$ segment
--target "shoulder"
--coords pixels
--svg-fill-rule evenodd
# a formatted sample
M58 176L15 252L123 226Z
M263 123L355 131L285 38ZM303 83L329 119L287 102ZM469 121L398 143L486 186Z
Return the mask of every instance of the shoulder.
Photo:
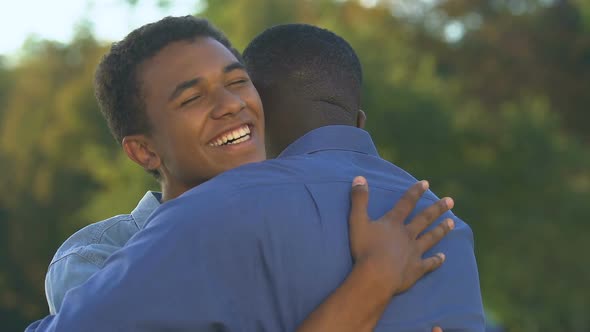
M314 157L309 155L298 155L289 157L277 159L273 159L260 162L247 164L227 171L202 184L188 191L183 196L190 195L194 193L211 192L232 190L236 190L248 192L266 192L269 186L276 190L283 188L288 189L305 183L326 182L338 181L341 177L339 173L334 171L334 163L327 163L321 158Z
M125 241L131 237L135 223L131 215L119 215L89 225L79 230L68 238L58 249L49 266L45 280L46 295L51 313L56 313L59 309L64 296L67 291L83 283L95 273L101 269L109 256L123 246Z
M100 255L95 254L93 248L102 252L101 247L107 247L109 248L122 246L131 236L134 232L138 232L132 216L128 214L119 215L88 225L71 235L57 250L51 262L50 266L71 256L77 256L93 264L100 265L104 262L104 255Z
M159 229L153 232L154 236L171 232L176 234L175 239L194 236L198 238L214 237L216 233L229 235L233 234L257 232L265 227L265 222L270 218L289 214L293 214L293 210L301 209L307 203L313 207L313 198L310 194L304 182L299 182L296 178L280 175L273 179L269 179L252 170L253 179L224 177L212 180L192 189L179 197L163 205L151 216L150 221L146 229ZM243 174L247 174L251 171L249 166ZM148 236L148 231L142 233Z

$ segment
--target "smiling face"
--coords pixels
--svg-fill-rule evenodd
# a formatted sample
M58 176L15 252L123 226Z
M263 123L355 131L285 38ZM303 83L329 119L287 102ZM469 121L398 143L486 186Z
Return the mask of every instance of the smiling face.
M157 160L147 168L158 169L168 189L173 197L225 171L247 163L265 160L263 109L259 96L243 66L229 50L214 39L202 37L191 41L180 41L171 43L154 56L140 65L138 73L141 94L152 129L146 137L146 142L157 156Z

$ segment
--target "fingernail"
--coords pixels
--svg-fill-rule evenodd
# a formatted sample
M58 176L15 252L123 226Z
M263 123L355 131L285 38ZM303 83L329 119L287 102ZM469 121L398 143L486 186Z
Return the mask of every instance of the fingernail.
M437 253L437 255L443 262L446 258L446 257L444 253Z
M426 180L422 180L421 186L423 190L427 190L429 187L429 182Z
M353 181L352 186L365 185L367 183L365 178L361 176L356 176Z
M454 200L452 198L448 197L446 198L445 199L445 203L448 209L452 209L454 205Z
M451 228L451 230L454 229L455 225L453 220L451 219L450 218L447 222L447 224L450 230Z

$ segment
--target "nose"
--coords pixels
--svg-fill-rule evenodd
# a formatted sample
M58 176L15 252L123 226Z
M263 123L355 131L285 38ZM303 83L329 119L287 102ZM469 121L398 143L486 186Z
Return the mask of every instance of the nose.
M246 103L241 97L240 95L226 88L220 88L216 95L215 101L215 105L211 113L211 117L217 119L224 117L229 116L235 115L246 107Z

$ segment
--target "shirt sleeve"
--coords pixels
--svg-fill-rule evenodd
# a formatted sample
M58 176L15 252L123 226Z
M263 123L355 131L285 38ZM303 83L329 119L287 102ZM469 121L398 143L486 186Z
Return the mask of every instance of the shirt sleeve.
M45 290L49 308L51 314L55 314L60 310L61 304L65 295L69 290L82 284L102 268L108 257L118 250L120 246L102 243L95 243L93 244L85 245L70 249L60 257L56 259L50 264L45 281Z
M59 311L62 302L65 295L69 290L82 284L87 280L101 268L78 253L71 253L52 263L49 268L45 280L45 288L48 305L51 314L55 314Z

